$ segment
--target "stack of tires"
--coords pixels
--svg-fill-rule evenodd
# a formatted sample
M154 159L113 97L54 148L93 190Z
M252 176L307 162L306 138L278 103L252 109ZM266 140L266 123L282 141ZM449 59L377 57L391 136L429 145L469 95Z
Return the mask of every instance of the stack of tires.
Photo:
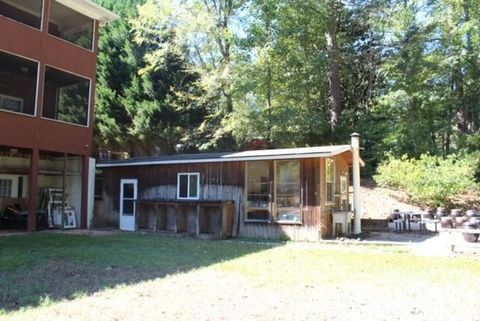
M480 213L472 209L468 210L464 213L461 209L452 209L449 215L445 208L437 208L435 215L440 222L442 228L455 228L471 230L480 229ZM464 239L468 242L476 242L479 238L480 234L474 233L462 233Z
M480 215L477 211L473 210L467 210L465 214L466 220L463 224L463 229L480 229ZM476 242L478 239L480 234L470 233L463 233L463 238L468 242Z

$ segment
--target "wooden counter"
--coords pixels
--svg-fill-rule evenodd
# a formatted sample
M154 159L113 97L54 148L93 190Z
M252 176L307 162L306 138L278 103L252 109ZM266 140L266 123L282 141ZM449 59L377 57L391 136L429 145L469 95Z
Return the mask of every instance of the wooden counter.
M222 239L223 238L232 237L234 202L229 200L189 200L167 199L141 199L136 201L137 205L137 211L136 230L142 229L146 229L154 231L167 231L173 233L185 233L190 236L216 238Z

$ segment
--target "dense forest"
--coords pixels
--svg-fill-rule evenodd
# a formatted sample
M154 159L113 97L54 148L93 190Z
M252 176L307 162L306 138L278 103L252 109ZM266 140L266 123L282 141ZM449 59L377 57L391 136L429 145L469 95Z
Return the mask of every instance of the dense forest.
M350 132L362 133L367 172L372 172L383 159L405 155L414 159L427 154L445 158L450 154L480 150L480 8L478 0L141 0L96 0L102 5L118 13L121 19L105 26L101 31L96 106L96 145L98 153L104 156L121 152L133 156L153 155L180 152L241 150L259 142L271 148L309 146L348 142Z

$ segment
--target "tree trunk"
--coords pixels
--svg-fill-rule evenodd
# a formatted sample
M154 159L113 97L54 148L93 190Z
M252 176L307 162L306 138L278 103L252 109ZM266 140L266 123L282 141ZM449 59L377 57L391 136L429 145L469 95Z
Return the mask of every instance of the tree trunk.
M466 130L466 114L464 102L464 96L463 79L461 71L459 66L454 66L453 75L453 82L454 86L453 87L456 94L456 101L457 105L456 107L457 129L461 134L465 134Z
M339 56L337 41L337 31L339 15L339 4L336 0L331 3L332 13L331 18L329 22L328 31L326 35L327 45L330 58L330 97L331 107L330 111L331 121L331 127L333 132L339 126L341 119L341 114L342 110L341 99L342 95L341 90L340 67Z

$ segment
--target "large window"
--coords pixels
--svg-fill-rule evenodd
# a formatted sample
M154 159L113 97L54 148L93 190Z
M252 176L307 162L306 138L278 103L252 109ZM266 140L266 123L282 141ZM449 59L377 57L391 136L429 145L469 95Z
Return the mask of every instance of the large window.
M254 161L246 163L246 169L247 175L246 179L247 199L247 212L246 221L271 221L271 185L269 163L268 161Z
M91 50L92 48L93 40L94 20L67 7L54 0L51 3L49 26L48 33L84 48Z
M12 180L10 179L0 179L0 197L5 197L9 198L12 197Z
M199 173L178 173L177 180L177 199L199 199L200 185L200 177Z
M274 221L279 223L296 224L302 224L302 192L300 174L300 162L297 160L282 160L280 161L254 161L246 163L246 214L245 221L250 222L270 222Z
M327 197L326 202L330 204L334 204L335 184L335 164L333 159L326 159L326 187Z
M27 114L31 115L35 115L38 67L38 63L13 55L5 53L0 51L0 109L14 112Z
M43 0L0 0L0 15L4 16L22 23L35 28L40 29L41 25L42 10Z
M298 160L289 160L285 161L276 161L275 183L276 189L275 188L276 202L276 218L278 222L301 223L302 221L301 208L301 192L300 169L300 165Z
M43 117L85 126L88 125L90 87L90 80L47 66L45 73L45 83L43 109Z

